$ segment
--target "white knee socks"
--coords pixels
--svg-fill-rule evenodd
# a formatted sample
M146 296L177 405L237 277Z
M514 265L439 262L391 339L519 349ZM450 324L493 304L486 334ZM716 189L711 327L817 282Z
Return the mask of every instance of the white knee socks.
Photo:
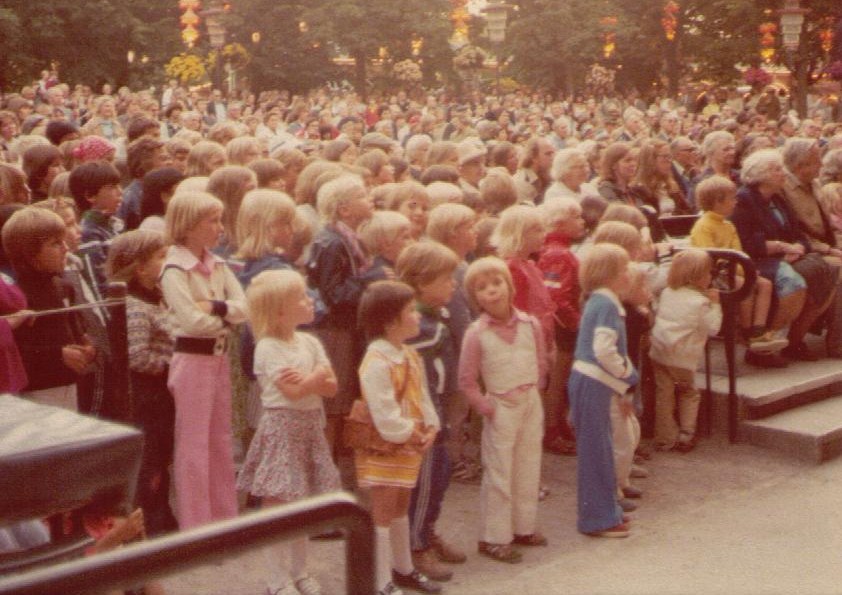
M390 528L388 527L375 526L376 582L378 591L384 589L387 584L391 581L392 555L392 550L390 542Z
M408 516L406 515L392 521L390 528L391 536L391 544L393 559L393 568L401 574L408 574L412 572L413 568L410 545L410 528Z

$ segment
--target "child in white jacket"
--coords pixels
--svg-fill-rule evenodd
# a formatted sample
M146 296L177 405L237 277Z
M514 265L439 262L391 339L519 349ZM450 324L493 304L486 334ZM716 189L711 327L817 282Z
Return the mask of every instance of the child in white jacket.
M650 355L653 365L656 383L656 412L655 445L660 450L675 450L687 453L695 447L695 434L700 396L694 384L694 375L708 337L717 334L723 318L717 290L710 289L712 261L704 250L688 249L677 254L673 259L668 279L668 286L661 294L655 325L652 330ZM674 414L677 400L680 420L677 425Z

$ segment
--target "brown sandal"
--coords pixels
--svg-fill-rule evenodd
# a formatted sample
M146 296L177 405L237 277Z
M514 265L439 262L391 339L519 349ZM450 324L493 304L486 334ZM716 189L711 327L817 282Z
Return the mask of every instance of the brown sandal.
M539 532L534 532L536 533L521 535L515 535L513 541L514 545L525 546L547 546L548 542L547 538Z
M509 544L497 544L480 541L478 545L478 552L482 555L486 556L496 561L514 564L518 563L522 561L522 554Z

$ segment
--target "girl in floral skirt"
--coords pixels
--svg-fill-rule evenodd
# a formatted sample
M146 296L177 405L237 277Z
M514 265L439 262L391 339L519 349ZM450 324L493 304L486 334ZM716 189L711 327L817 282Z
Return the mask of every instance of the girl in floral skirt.
M293 270L270 270L258 274L252 281L246 293L251 315L251 323L257 342L254 358L254 371L261 389L261 399L264 410L238 480L238 488L262 498L264 508L340 489L339 473L332 461L324 430L323 397L333 397L337 390L336 378L321 343L313 336L297 331L297 327L313 322L313 301L308 296L303 276ZM313 595L321 593L320 585L306 570L306 538L291 542L291 562L289 572L278 563L284 547L274 543L263 550L270 573L267 582L267 595Z

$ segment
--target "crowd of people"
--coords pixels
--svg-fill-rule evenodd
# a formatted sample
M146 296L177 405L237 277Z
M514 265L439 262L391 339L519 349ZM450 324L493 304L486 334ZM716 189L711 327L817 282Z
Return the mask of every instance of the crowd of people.
M501 563L520 563L527 548L549 544L537 525L538 502L549 495L541 480L542 453L577 456L578 530L594 537L626 537L642 491L631 479L647 476L643 463L653 452L682 453L695 448L699 397L693 379L708 338L720 331L723 278L703 248L744 250L760 274L737 316L748 364L767 368L842 354L842 125L835 102L812 97L809 118L799 119L775 89L644 100L638 94L558 98L519 93L454 102L442 92L362 102L352 89L320 89L301 97L275 91L227 98L217 89L185 89L171 80L162 93L67 86L49 74L0 102L0 337L0 391L106 418L120 418L108 334L109 310L103 296L110 281L126 283L132 418L146 435L137 499L148 533L158 534L235 516L246 506L272 506L341 488L367 489L376 528L377 588L386 595L410 589L437 594L466 556L435 527L450 480L481 483L477 552ZM293 541L288 567L278 546L265 547L267 594L320 594L318 581L307 569L306 540ZM663 222L678 215L696 217L688 239L670 238ZM640 443L644 401L655 403L652 443ZM803 339L808 332L825 333L826 352L816 354Z

